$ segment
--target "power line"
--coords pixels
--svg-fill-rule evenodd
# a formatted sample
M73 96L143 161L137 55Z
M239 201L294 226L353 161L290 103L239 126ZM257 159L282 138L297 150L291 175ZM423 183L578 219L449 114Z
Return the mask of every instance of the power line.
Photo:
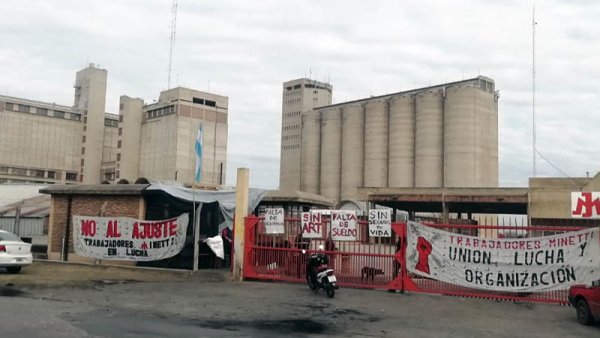
M556 170L566 177L570 177L570 175L569 175L563 171L555 165L540 152L536 149L535 152L544 160Z

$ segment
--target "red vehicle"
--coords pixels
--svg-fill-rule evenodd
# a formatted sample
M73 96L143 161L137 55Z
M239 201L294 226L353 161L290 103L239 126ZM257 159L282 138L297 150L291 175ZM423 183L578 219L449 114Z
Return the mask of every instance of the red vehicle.
M569 291L569 301L576 309L578 321L582 324L587 325L592 325L596 320L600 320L600 280L593 282L591 286L581 285L572 285Z

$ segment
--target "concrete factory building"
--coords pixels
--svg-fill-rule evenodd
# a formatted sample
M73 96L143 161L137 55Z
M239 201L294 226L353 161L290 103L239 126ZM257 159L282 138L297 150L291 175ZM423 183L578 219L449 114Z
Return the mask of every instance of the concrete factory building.
M310 79L302 78L283 83L282 121L281 138L280 175L280 189L286 191L299 191L300 187L301 165L302 115L316 107L328 105L332 104L332 86L329 84Z
M300 168L299 178L284 171L285 160L282 155L282 186L299 186L301 191L317 194L336 200L356 199L358 187L377 187L426 188L449 187L498 187L498 97L493 80L481 76L476 78L321 107L301 113Z
M62 105L0 95L0 183L22 182L51 184L56 183L73 183L98 184L102 182L116 182L125 180L132 183L139 177L161 180L174 180L186 183L193 183L195 160L193 149L199 126L203 125L203 167L202 184L217 185L224 182L228 127L228 98L208 93L180 87L161 92L158 102L146 105L143 100L121 96L118 115L105 112L107 77L107 71L92 65L76 73L74 102L73 106Z

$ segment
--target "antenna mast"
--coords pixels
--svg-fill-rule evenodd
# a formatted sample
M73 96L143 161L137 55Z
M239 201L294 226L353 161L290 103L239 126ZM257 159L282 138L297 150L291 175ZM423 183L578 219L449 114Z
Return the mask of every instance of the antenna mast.
M536 130L535 101L536 81L535 77L536 73L535 68L535 47L536 27L537 23L535 19L535 0L534 0L533 4L532 27L532 121L533 119L532 128L533 144L532 148L533 162L533 177L537 177L536 156Z
M170 46L169 55L168 78L168 85L167 89L171 89L171 76L172 66L173 52L175 43L176 31L177 4L178 2L177 0L173 0L172 4L171 15L171 23Z

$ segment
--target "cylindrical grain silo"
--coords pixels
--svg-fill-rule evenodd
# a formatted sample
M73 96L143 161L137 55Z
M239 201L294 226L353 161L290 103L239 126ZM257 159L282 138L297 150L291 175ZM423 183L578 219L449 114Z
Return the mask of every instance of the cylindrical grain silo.
M477 104L476 108L478 112L476 119L476 129L478 152L478 156L476 162L476 182L479 187L498 187L498 103L493 80L481 77L480 82L480 90L478 91Z
M342 131L341 190L341 199L355 199L357 196L357 187L363 187L363 165L364 155L363 151L364 145L364 107L359 102L342 106Z
M340 200L341 164L341 138L342 134L341 121L341 111L339 107L332 107L321 111L321 160L320 183L320 194L333 199L337 201Z
M441 89L425 90L417 94L415 100L415 172L415 187L443 187L443 97Z
M314 110L303 113L302 115L301 170L301 182L300 186L302 191L318 194L320 193L320 182L321 130L321 116L319 111Z
M474 86L474 84L460 84L446 88L446 97L444 103L444 186L449 187L474 187L478 186L476 180L476 163L480 150L477 149L478 139L476 131L476 116L480 113L477 109L479 88Z
M412 95L406 94L391 98L389 106L390 115L389 128L390 128L389 139L388 187L414 187L414 145L415 127L414 98Z
M386 187L388 179L388 134L389 130L388 105L384 99L370 99L365 106L365 136L364 159L364 181L363 183L365 187Z

